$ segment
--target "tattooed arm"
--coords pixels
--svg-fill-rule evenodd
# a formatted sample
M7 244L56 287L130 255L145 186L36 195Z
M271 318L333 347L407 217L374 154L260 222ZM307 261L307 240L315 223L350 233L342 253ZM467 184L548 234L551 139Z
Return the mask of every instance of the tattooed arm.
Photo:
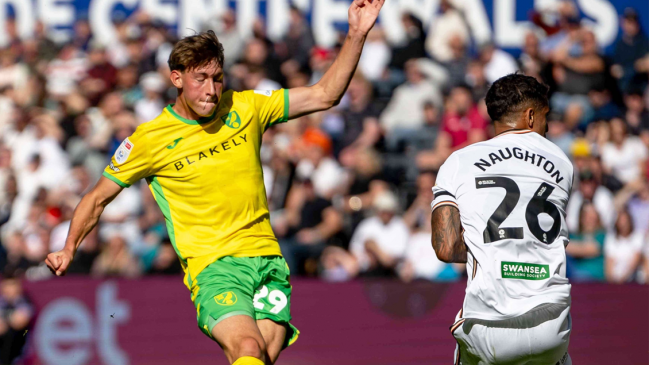
M457 207L450 205L438 206L432 213L431 220L432 235L431 237L432 245L438 258L442 261L448 263L467 263L467 253L466 246L463 239L462 230L459 211Z

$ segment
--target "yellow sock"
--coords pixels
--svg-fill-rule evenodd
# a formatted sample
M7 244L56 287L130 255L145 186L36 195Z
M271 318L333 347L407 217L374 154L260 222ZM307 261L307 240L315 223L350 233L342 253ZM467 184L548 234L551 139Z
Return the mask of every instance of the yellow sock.
M237 359L232 365L264 365L263 361L257 358L249 356L245 356Z

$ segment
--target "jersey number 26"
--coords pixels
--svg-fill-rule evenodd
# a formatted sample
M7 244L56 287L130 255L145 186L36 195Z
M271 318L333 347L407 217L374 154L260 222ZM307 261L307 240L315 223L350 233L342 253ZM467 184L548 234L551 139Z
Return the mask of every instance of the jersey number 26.
M480 177L475 179L477 189L494 188L503 188L507 191L503 200L489 219L486 227L483 233L484 242L489 243L505 239L524 239L524 233L523 227L499 227L502 223L509 215L513 211L519 200L520 194L520 190L515 181L509 178L500 176L490 176L486 177ZM528 227L534 236L540 241L546 244L550 244L556 239L559 234L561 226L560 213L556 205L547 200L555 188L546 183L542 183L535 193L527 205L525 212L525 216ZM545 213L551 216L553 221L552 227L547 231L543 230L540 225L538 217L540 213Z

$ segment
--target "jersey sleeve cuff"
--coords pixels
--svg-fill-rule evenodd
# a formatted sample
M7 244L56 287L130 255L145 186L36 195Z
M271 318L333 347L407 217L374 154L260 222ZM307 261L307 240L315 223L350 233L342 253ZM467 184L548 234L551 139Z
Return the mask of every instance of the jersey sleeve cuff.
M288 121L289 113L289 90L284 88L283 93L284 99L284 103L283 116L278 121L278 123L283 123Z
M437 208L441 206L447 205L451 205L457 207L458 205L455 196L449 192L435 185L432 190L433 190L434 196L433 202L431 204L431 211L433 211Z
M288 121L289 111L289 90L287 89L283 89L283 96L284 100L283 115L278 119L274 121L269 123L265 129L266 130L271 127L275 125L280 123L284 123Z
M130 184L127 184L123 182L114 176L105 171L104 171L102 175L107 178L114 182L120 186L124 188L127 188L131 186Z

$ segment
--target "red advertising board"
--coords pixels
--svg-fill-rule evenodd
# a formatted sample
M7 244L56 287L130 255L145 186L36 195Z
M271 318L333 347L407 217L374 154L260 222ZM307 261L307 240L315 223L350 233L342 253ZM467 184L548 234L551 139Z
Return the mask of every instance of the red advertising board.
M26 289L39 311L35 326L29 333L29 364L70 365L104 364L108 365L139 364L173 365L182 364L227 364L218 346L199 331L196 325L195 310L190 300L189 291L183 286L180 278L158 277L133 280L101 280L69 277L25 284ZM455 343L448 329L462 303L465 283L433 283L425 282L406 284L390 280L370 280L336 284L307 280L295 280L292 301L293 323L303 332L299 340L282 354L277 364L334 364L338 365L367 364L449 364L452 360ZM633 285L618 286L593 284L573 285L573 331L569 350L575 364L648 364L649 360L647 345L649 341L649 287Z

